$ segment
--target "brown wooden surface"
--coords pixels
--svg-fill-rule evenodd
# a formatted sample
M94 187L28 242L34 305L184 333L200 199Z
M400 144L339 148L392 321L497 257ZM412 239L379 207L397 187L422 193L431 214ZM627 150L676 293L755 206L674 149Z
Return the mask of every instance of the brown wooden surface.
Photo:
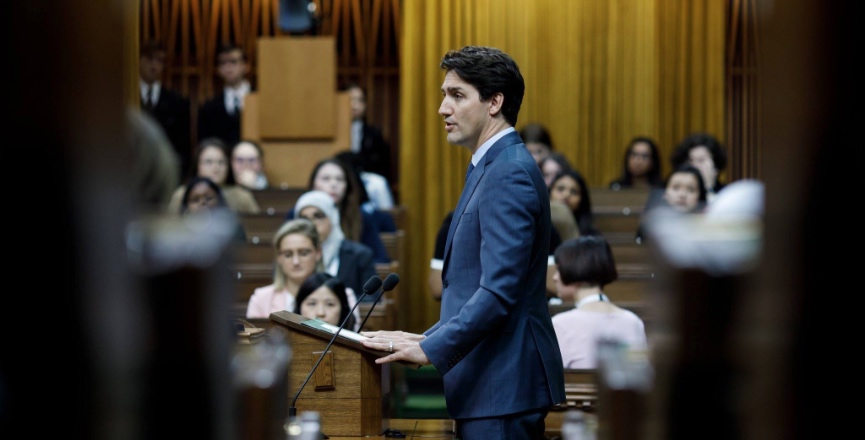
M394 232L380 232L379 235L383 245L389 257L394 261L407 265L406 238L406 232L403 230L398 230Z
M604 187L590 187L589 191L592 204L592 210L594 214L621 214L626 215L637 214L641 214L648 197L649 192L648 189L628 189L614 190Z
M594 225L600 232L606 236L610 233L620 233L629 240L633 241L641 221L641 214L633 212L627 215L620 212L598 212L593 209L593 215ZM612 237L608 237L608 241L613 241Z
M263 37L258 39L259 132L262 139L269 140L332 139L337 135L337 110L335 100L330 98L337 91L335 38L329 36L311 37Z
M282 187L278 185L265 189L252 191L253 195L260 207L262 212L271 215L282 214L283 216L291 210L300 196L307 191L306 187Z
M369 349L358 342L339 335L329 349L333 353L332 376L333 387L318 389L311 383L298 392L333 335L302 324L305 318L290 312L284 311L271 314L271 320L286 330L286 334L293 351L288 373L289 406L295 395L299 396L295 406L299 414L305 411L317 411L321 416L323 432L336 436L364 436L380 434L387 422L383 415L383 402L389 397L390 385L389 380L382 380L382 376L389 377L390 364L377 365L374 360L388 353Z

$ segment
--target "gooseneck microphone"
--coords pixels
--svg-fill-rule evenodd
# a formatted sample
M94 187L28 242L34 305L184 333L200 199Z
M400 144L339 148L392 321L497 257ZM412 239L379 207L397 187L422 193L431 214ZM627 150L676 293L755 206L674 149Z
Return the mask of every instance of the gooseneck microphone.
M377 295L375 300L368 311L366 315L359 328L361 331L369 318L375 306L383 294L394 289L400 280L398 275L394 273L390 273L385 279L383 283L383 287L381 292Z
M308 382L339 334L352 316L354 311L358 306L363 298L369 294L373 293L381 287L383 283L380 277L374 275L364 284L362 294L358 297L356 302L337 329L333 336L317 361L293 398L289 410L289 416L294 417L297 415L296 402L303 389Z

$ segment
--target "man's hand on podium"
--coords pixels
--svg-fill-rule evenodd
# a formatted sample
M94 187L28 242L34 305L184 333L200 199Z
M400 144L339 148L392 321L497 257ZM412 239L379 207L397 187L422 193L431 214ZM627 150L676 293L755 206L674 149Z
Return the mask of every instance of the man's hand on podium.
M416 334L400 331L367 331L360 334L370 338L362 341L363 345L368 348L389 352L392 354L376 359L376 363L380 364L392 362L400 360L415 363L419 365L429 365L430 361L418 343L426 337L424 335Z

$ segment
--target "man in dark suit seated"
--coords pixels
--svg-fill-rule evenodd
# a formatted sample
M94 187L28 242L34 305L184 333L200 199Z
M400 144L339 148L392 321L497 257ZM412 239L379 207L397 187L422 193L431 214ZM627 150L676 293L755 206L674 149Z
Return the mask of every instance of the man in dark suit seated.
M200 107L198 114L198 139L203 139L209 137L217 137L221 139L228 145L235 145L241 139L241 113L243 109L245 97L253 90L246 77L250 69L246 53L241 47L230 44L226 44L219 48L216 59L217 65L217 72L223 83L223 89Z
M190 104L188 99L178 92L171 89L161 82L165 64L166 52L159 42L151 40L143 43L140 48L139 70L141 98L141 108L155 119L161 127L178 155L180 173L178 177L182 182L184 173L190 168L191 145L190 140Z

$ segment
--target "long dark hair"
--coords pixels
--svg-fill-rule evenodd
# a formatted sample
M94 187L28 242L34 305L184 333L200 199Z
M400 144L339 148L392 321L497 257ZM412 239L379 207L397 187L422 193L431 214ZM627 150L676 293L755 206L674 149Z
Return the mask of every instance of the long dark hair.
M617 181L621 186L628 187L633 185L634 176L630 171L628 166L629 158L636 144L641 143L647 144L650 148L650 152L652 165L646 174L646 179L648 184L654 187L662 187L664 183L662 176L662 164L660 158L659 149L657 143L651 138L644 136L638 136L631 139L625 152L622 165L622 173L620 177Z
M344 233L349 240L356 241L361 241L362 219L360 204L361 193L359 189L361 185L359 178L354 171L354 169L341 160L331 157L319 161L312 170L308 183L308 190L314 190L315 180L317 174L322 167L327 164L333 164L339 167L344 173L347 185L345 194L338 206L340 217L340 222Z
M579 229L580 235L600 235L600 232L594 227L593 222L592 206L589 189L587 184L580 172L575 169L567 169L557 174L553 180L548 190L551 193L557 181L566 176L573 178L577 183L580 188L580 203L576 210L572 211Z
M339 300L341 307L338 325L342 323L349 316L345 328L350 329L354 329L354 317L349 315L350 308L348 301L345 284L338 278L326 272L316 272L311 275L302 283L296 296L294 313L300 314L302 302L311 294L320 287L325 286L335 294Z

